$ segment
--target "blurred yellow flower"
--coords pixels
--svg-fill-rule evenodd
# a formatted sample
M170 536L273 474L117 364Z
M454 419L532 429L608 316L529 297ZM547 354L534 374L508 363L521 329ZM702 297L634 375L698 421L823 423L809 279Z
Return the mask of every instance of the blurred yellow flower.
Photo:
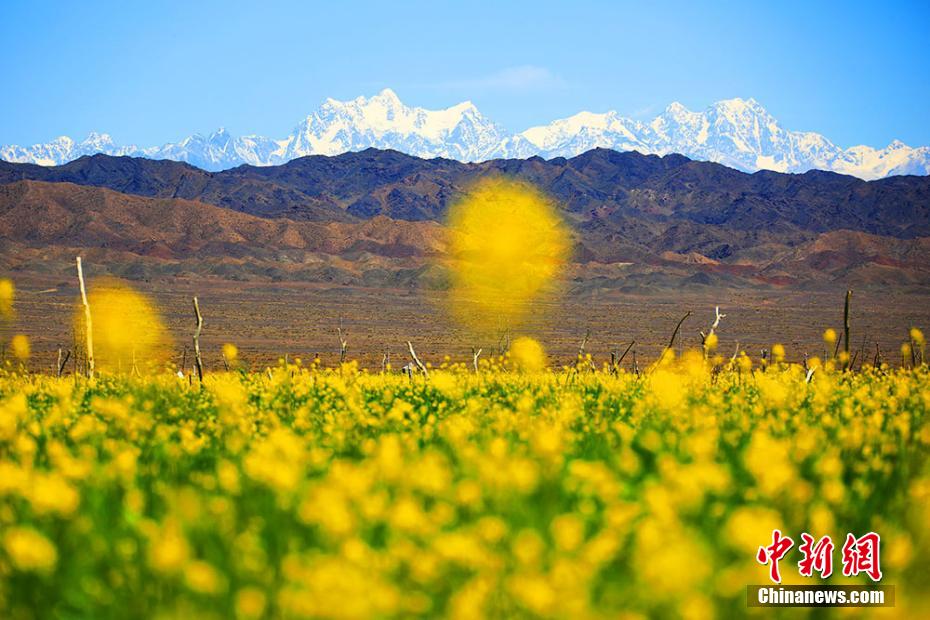
M29 497L33 510L40 515L51 513L56 513L62 516L69 516L74 513L78 506L80 497L77 491L61 476L57 474L38 474L32 481Z
M10 319L13 315L13 309L15 290L12 280L3 277L0 281L0 319Z
M234 363L238 358L238 349L235 344L227 343L222 346L222 352L224 357L228 363Z
M784 527L784 520L777 511L759 506L743 506L735 510L728 519L725 526L728 541L732 546L751 557L760 546L771 540L772 530Z
M95 364L98 369L116 373L149 373L162 369L171 353L170 339L157 309L147 298L124 283L114 279L104 279L93 282L87 297L91 310ZM85 328L84 307L78 302L75 307L74 320L75 332L83 335Z
M925 343L925 337L922 331L916 327L912 327L909 332L910 338L914 343L918 347L924 347Z
M773 362L778 363L782 363L785 358L785 347L781 344L774 344L771 350L772 358Z
M526 372L538 372L544 369L546 365L546 356L545 351L541 344L534 339L527 337L518 337L512 342L510 352L511 358L517 368Z
M224 584L222 579L214 567L206 562L200 561L193 561L188 564L184 571L185 581L189 588L194 591L203 594L215 594L223 588Z
M574 551L580 546L584 538L584 523L576 514L564 514L557 517L552 521L551 528L552 536L558 548L564 551Z
M465 324L475 328L488 329L500 324L512 327L523 318L531 302L551 288L562 271L569 255L571 242L567 227L563 223L554 202L527 182L502 178L480 180L462 199L451 206L447 217L450 236L449 254L452 277L450 301L453 312Z
M26 335L18 334L11 339L11 352L15 358L23 362L27 361L31 354L31 347L29 339Z
M25 572L49 573L56 567L58 556L55 546L44 536L32 528L26 527L11 527L3 535L3 546L14 567Z
M257 618L263 615L266 605L266 596L262 591L254 587L247 587L240 590L236 593L235 606L237 616L243 620Z
M171 521L158 530L150 544L149 555L149 563L156 571L164 573L172 573L179 572L187 562L190 554L189 546L177 522Z

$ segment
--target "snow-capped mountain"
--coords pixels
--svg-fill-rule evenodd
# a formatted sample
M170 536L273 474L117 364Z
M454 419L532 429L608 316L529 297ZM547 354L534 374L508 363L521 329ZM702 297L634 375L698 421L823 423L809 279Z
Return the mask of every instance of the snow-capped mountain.
M361 97L345 103L328 98L319 110L302 121L288 139L284 160L314 154L332 155L372 147L393 149L422 157L445 157L465 161L484 160L505 138L503 130L484 117L470 101L446 109L434 111L404 105L392 90L386 89L372 98Z
M56 166L84 155L100 153L178 160L209 170L219 170L243 164L273 165L311 154L332 155L372 147L393 149L422 157L444 157L465 161L479 161L500 157L571 157L596 147L660 154L679 153L695 159L713 161L749 172L764 169L795 173L819 168L870 179L899 174L930 174L930 147L912 148L896 140L882 150L862 145L843 149L817 133L785 130L754 98L722 100L697 113L674 102L649 123L624 117L613 111L598 113L585 112L511 135L482 115L470 101L440 111L406 106L391 89L386 89L375 96L343 102L328 98L316 112L303 119L289 136L279 140L258 136L233 137L222 128L206 137L197 133L178 142L147 148L116 145L108 134L92 133L80 144L65 136L33 147L0 146L0 159Z
M161 159L168 159L187 162L198 167L208 170L220 170L244 164L259 165L268 165L277 162L285 147L285 143L260 136L233 137L222 127L205 138L202 134L194 134L175 144L166 144L161 147L147 151L143 156Z
M0 146L0 159L13 162L33 163L46 166L59 165L86 155L98 153L106 153L112 155L135 155L144 156L143 152L135 146L117 147L109 135L91 132L84 141L79 143L66 136L62 136L44 144L38 144L31 147L21 147L16 145Z
M911 148L897 140L882 150L860 145L843 150L818 133L788 131L755 100L735 98L714 103L702 112L692 112L676 101L648 124L621 117L614 112L603 114L583 113L542 126L530 128L505 143L500 154L521 157L537 154L547 158L562 156L570 157L595 147L659 154L679 153L694 159L712 161L749 172L765 169L783 172L802 172L813 169L830 170L867 179L873 179L898 174L930 174L930 147Z
M558 120L544 126L533 127L504 141L494 154L495 156L523 158L538 155L549 158L561 156L570 157L597 147L611 148L622 151L636 150L645 153L653 152L647 142L642 139L647 129L642 123L622 117L612 111L602 114L582 112L566 119Z

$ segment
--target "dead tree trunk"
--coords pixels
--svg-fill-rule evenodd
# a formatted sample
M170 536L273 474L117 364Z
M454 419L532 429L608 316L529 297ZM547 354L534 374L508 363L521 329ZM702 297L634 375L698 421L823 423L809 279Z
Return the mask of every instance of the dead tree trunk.
M195 358L195 363L201 386L203 382L203 367L200 349L200 345L199 340L203 325L203 321L199 306L198 300L195 295L193 298L193 303L196 325L193 337L193 343Z
M478 359L482 352L481 348L476 349L472 347L473 363L473 368L475 373L477 374L479 370L478 365Z
M91 310L87 298L86 290L82 267L82 261L80 256L77 256L76 262L85 321L86 359L86 369L88 378L93 378L94 374L93 335Z
M852 293L852 290L847 290L845 298L844 311L844 349L845 353L844 366L844 370L850 368L850 324L849 319L850 301Z
M428 369L420 360L415 352L411 341L407 341L409 352L413 361L428 380L429 374Z
M708 333L700 332L702 340L702 349L705 360L708 356L708 338L715 335L715 331L719 326L721 319L726 317L726 315L720 313L719 306L715 306L715 319Z
M340 364L344 363L346 358L347 352L347 342L348 332L343 333L343 331L340 326L337 330L338 335L340 344Z

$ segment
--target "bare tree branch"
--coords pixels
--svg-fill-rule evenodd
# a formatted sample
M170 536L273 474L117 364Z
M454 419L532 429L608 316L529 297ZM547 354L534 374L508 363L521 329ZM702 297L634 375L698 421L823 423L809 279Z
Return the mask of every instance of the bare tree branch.
M675 330L674 330L666 350L672 349L674 345L675 339L678 334L683 323L692 313L690 309L681 319L676 326Z
M429 376L428 368L423 364L417 356L414 349L411 341L407 341L409 352L414 362L427 379Z

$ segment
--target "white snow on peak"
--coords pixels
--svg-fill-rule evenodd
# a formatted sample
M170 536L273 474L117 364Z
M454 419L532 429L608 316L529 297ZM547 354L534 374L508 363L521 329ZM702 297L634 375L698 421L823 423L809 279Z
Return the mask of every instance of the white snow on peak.
M430 110L404 105L393 90L386 89L371 98L361 97L345 102L328 99L321 108L309 116L296 127L290 138L283 157L287 160L311 154L332 155L371 147L395 149L415 155L429 157L443 156L468 161L482 160L504 137L502 130L483 116L471 102L464 102L442 110Z
M930 147L911 147L896 139L883 149L859 145L843 149L818 133L787 130L754 99L732 98L718 101L701 111L693 111L677 101L670 104L649 123L623 117L615 111L583 112L511 135L483 115L470 100L438 111L406 105L390 87L372 96L343 101L330 98L297 125L291 135L278 140L256 135L235 137L222 127L205 137L199 133L158 147L118 146L109 134L92 132L79 143L66 136L31 146L0 146L0 160L57 166L85 155L98 153L179 160L213 171L243 164L273 165L311 154L333 155L372 147L396 150L420 157L443 157L465 161L481 161L498 157L570 157L598 147L658 154L679 153L695 159L713 161L746 171L766 169L792 173L822 168L871 180L895 174L930 174Z

